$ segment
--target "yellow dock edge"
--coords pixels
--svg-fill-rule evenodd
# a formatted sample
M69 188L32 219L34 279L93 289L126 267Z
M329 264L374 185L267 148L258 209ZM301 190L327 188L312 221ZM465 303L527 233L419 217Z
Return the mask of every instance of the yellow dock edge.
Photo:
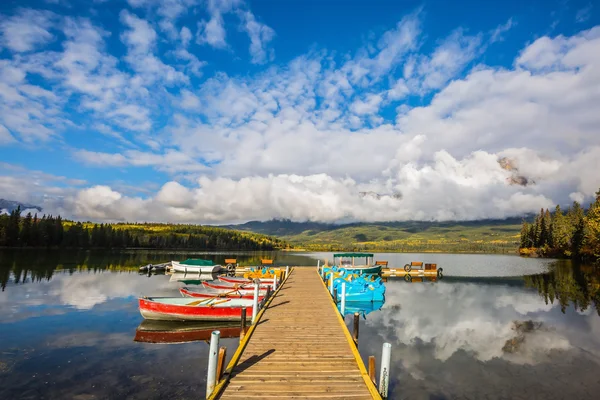
M240 342L237 349L229 363L223 375L223 379L219 381L212 393L206 400L213 400L217 398L229 380L233 369L237 364L255 329L267 308L281 289L291 274L293 273L294 267L291 267L288 275L280 284L276 291L271 296L264 305L257 315L256 322L250 326L244 337Z
M342 316L339 311L336 304L330 294L329 298L331 306L334 308L338 321L340 324L347 340L350 346L352 352L358 365L361 375L366 384L369 391L375 400L383 399L382 398L377 388L370 378L369 375L356 346ZM329 291L325 283L319 274L319 279L322 284L324 289L329 293ZM318 274L318 271L315 272Z

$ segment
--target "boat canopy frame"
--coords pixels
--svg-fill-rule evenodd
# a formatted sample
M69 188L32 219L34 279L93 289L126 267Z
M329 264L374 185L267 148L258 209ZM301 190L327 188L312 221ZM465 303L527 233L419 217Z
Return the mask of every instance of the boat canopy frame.
M352 266L355 266L355 258L365 258L366 260L365 265L371 265L374 260L374 253L334 253L333 255L334 261L334 265L336 265L336 259L340 259L339 263L342 265L342 259L351 259Z

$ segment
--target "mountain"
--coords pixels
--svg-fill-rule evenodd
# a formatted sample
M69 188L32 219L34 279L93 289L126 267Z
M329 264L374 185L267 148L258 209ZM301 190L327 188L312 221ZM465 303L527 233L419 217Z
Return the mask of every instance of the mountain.
M42 210L42 207L25 203L21 203L21 202L3 199L0 199L0 210L5 211L9 213L16 209L16 208L20 206L21 210L31 209L35 209L39 212L43 211Z
M520 230L523 217L498 220L456 221L442 222L416 221L357 223L339 225L313 222L295 222L287 220L253 221L238 225L230 225L229 228L276 236L298 247L313 250L325 250L330 251L356 249L354 250L433 251L502 252L507 253L514 252L518 247Z

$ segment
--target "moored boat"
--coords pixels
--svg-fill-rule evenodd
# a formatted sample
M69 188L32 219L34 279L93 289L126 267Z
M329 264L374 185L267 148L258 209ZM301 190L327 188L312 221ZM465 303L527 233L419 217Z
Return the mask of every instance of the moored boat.
M344 269L350 273L367 274L380 274L382 267L382 265L373 264L374 253L338 253L333 255L334 259L334 265ZM364 265L355 259L365 259Z
M186 272L184 273L193 272L207 274L215 273L220 271L222 267L219 265L215 265L211 260L197 259L187 259L183 261L171 261L172 269L178 272Z
M143 297L139 299L139 307L141 315L145 318L153 320L190 321L237 321L241 320L242 309L246 308L248 313L252 313L252 304L253 300L243 299L233 299L229 298L223 299L217 298L193 300L183 297Z
M179 289L181 295L185 297L206 298L216 298L214 297L223 298L236 298L247 299L252 300L254 297L254 293L243 293L239 291L224 292L218 291L202 291L190 290L187 286ZM263 301L264 295L259 294L259 301Z

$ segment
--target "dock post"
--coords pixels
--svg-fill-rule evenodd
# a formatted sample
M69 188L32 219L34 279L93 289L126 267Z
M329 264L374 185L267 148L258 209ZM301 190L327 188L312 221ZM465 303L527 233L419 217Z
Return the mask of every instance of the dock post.
M252 319L252 324L254 324L258 313L258 307L259 289L259 285L256 281L254 284L254 296L253 300Z
M272 284L273 291L277 290L277 276L278 275L274 274L273 281L273 286Z
M369 377L374 384L376 384L376 369L375 365L376 363L375 356L369 356L368 363L368 371Z
M219 347L220 331L213 331L211 335L209 354L208 365L207 379L206 396L207 398L211 395L214 390L216 384L218 351Z
M216 381L217 383L221 381L223 374L225 365L226 355L226 347L220 347L218 356L217 371L217 377Z
M334 288L333 293L333 299L335 304L339 303L338 302L338 297L337 288Z
M346 282L344 282L342 283L341 296L341 310L342 318L345 314L346 302Z
M360 314L357 312L354 313L353 328L353 339L356 346L358 347L359 330Z
M391 353L391 343L383 343L382 356L380 371L379 390L382 398L386 399L388 396L389 379L390 375Z
M289 266L286 266L285 275L285 279L287 279L289 275Z
M247 310L244 306L241 311L241 317L240 336L240 341L244 338L245 334L246 326L246 318Z
M320 260L318 260L318 265L317 266L319 270L320 268Z

